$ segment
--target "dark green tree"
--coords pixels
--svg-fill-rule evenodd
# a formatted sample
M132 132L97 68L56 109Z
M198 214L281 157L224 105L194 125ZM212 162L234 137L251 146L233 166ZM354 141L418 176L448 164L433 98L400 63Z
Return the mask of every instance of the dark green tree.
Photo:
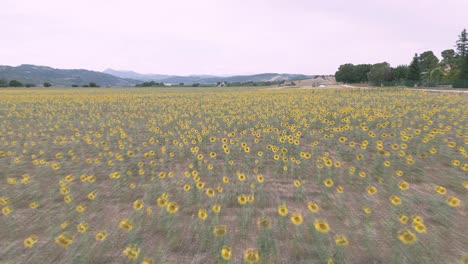
M368 82L368 74L371 70L372 66L371 64L359 64L354 66L354 81L359 83Z
M20 82L16 80L12 80L9 82L9 86L12 87L24 87L23 83Z
M427 78L430 76L430 72L438 66L439 60L434 54L432 51L427 51L420 54L419 59L419 67L421 75Z
M430 72L429 75L426 80L426 85L431 86L437 86L441 82L444 77L444 73L442 69L439 67L437 67Z
M463 29L463 30L459 36L457 37L459 38L456 43L457 55L458 56L462 58L464 58L467 54L468 56L468 37L466 29Z
M368 79L370 84L374 85L379 86L385 85L385 83L392 82L394 79L394 74L391 67L390 66L387 62L383 62L383 63L374 64L368 74Z
M440 63L445 68L449 67L448 70L450 70L454 68L455 52L453 49L448 49L441 52L442 59Z
M407 65L400 65L393 69L395 79L396 81L401 84L407 79L409 69Z
M419 68L419 57L417 53L416 53L411 63L408 68L408 71L406 81L406 85L409 86L413 86L418 84L421 78L420 73L421 72Z
M4 79L0 79L0 87L8 87L8 81Z
M468 53L463 59L463 64L462 64L460 72L459 72L457 80L454 83L454 87L459 88L468 88Z
M53 85L48 82L44 82L43 85L45 87L50 87Z
M348 64L341 65L338 70L335 74L336 81L339 82L348 83L352 83L356 82L355 76L355 72L354 70L355 66L352 64L348 63Z

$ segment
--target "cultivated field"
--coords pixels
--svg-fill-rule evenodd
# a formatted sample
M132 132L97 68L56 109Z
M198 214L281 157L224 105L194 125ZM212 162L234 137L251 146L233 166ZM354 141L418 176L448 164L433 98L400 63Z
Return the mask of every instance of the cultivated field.
M433 93L401 89L308 89L261 90L227 88L195 89L108 89L42 89L0 90L0 263L343 263L459 263L468 260L468 94Z

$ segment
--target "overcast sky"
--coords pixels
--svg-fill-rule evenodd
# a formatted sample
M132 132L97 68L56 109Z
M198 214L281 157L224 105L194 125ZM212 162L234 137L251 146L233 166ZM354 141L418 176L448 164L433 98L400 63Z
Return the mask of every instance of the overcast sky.
M100 71L109 68L149 73L189 75L194 74L247 74L267 72L317 74L333 74L341 64L349 62L355 64L387 61L393 66L409 63L415 53L432 49L439 58L442 50L452 48L461 30L468 27L468 0L272 0L39 0L0 0L0 65L38 64L59 68L82 68Z

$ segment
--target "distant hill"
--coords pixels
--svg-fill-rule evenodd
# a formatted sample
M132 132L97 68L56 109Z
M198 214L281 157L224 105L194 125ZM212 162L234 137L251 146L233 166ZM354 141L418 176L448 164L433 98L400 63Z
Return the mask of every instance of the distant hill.
M71 70L59 69L43 66L29 65L25 64L16 67L8 66L0 66L0 79L11 80L16 80L25 83L29 83L38 85L42 85L44 82L48 82L55 86L68 86L77 85L81 86L93 82L101 86L110 86L117 87L134 86L142 81L122 78L116 76L100 72L92 71L81 69L73 69Z
M136 80L145 81L158 81L171 77L170 75L149 74L142 74L132 71L118 71L111 69L106 69L106 70L102 72L108 74L121 78L132 79Z
M143 82L153 81L168 84L178 84L183 83L188 86L195 83L204 84L215 84L219 82L237 83L258 82L292 81L309 79L316 77L311 75L295 74L266 73L251 75L225 76L203 75L179 76L175 75L147 74L142 74L131 71L120 71L108 69L103 72L92 71L83 69L59 69L43 66L24 64L16 67L10 66L0 66L0 79L11 80L16 80L26 84L30 84L41 85L45 82L51 83L54 86L59 86L86 85L92 82L101 86L124 87L134 86Z
M299 74L289 74L267 73L252 75L224 76L202 75L179 76L175 75L144 74L137 73L132 71L121 71L110 69L108 69L103 72L122 78L129 78L144 81L148 81L163 82L167 84L180 84L178 83L191 84L197 83L204 84L214 84L218 82L241 83L249 82L286 81L292 81L312 78L315 76Z

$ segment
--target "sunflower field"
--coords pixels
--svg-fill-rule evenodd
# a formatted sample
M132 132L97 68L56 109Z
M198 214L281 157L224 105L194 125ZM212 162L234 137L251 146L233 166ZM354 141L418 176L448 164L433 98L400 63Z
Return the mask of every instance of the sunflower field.
M468 94L433 93L406 89L290 89L276 90L245 88L118 88L75 89L1 89L0 95L0 263L370 263L468 263Z

